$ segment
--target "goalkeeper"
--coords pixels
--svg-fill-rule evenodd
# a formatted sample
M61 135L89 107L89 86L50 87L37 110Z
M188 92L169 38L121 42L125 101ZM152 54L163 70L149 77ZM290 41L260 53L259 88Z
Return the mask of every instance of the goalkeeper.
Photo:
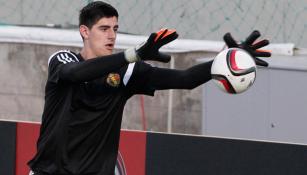
M115 8L101 1L95 1L87 5L80 11L79 22L79 29L84 45L79 54L66 50L59 51L50 56L48 63L48 77L45 89L45 103L40 134L37 144L37 153L28 164L33 175L113 175L118 151L120 131L123 111L126 101L135 94L154 95L155 90L172 89L192 89L212 79L210 73L212 61L200 64L184 70L175 70L153 67L143 61L150 60L164 62L170 61L170 55L159 52L160 47L178 38L176 31L164 29L156 33L152 33L146 42L139 46L116 54L112 54L118 28L118 14ZM254 32L243 44L237 44L229 34L225 35L225 40L229 47L239 47L248 51L254 56L270 56L268 52L260 53L255 50L268 44L267 39L255 45L251 44L260 36L259 32ZM268 65L263 61L255 58L260 65Z

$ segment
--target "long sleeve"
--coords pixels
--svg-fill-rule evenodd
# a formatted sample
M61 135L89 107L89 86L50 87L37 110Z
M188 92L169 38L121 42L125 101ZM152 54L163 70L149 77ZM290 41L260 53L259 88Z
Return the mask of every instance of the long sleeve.
M49 72L50 80L54 82L62 81L66 81L74 83L79 82L84 82L96 79L105 75L111 71L119 68L128 64L125 58L124 53L120 53L107 56L99 57L84 61L79 60L77 56L73 53L69 51L60 51L52 56L49 61Z
M153 68L149 78L148 84L152 87L157 90L170 89L192 89L210 80L211 80L211 70L212 62L214 61L207 61L209 62L202 63L189 68L185 70L179 70L160 68Z

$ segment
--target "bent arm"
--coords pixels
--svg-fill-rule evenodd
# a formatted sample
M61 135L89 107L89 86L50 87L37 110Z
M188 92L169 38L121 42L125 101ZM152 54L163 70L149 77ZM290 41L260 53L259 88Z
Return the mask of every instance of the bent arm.
M202 63L194 66L185 70L177 70L161 68L153 68L153 70L151 73L150 78L148 83L157 90L172 89L192 89L210 80L211 80L211 66L213 61L207 61L209 62Z

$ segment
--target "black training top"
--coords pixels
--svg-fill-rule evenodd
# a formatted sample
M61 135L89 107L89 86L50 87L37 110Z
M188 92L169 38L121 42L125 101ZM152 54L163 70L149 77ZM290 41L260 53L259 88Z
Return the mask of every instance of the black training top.
M196 87L211 80L211 69L212 61L210 61L193 66L185 70L178 70L154 67L140 61L134 63L128 64L123 53L100 57L84 61L82 57L69 51L59 51L51 56L48 62L48 78L45 91L45 103L40 134L37 144L37 155L28 163L32 170L53 175L113 175L116 161L123 109L126 102L132 95L137 94L153 95L155 90L172 89L191 89Z
M99 60L88 61L84 61L80 54L76 54L70 51L59 51L52 55L48 62L48 78L45 90L45 103L40 134L37 144L37 153L33 159L29 162L30 169L40 172L49 174L100 175L109 175L114 174L114 169L116 161L119 142L120 130L123 110L126 102L133 94L142 94L153 95L154 89L147 84L148 79L142 78L151 73L152 69L150 65L143 62L138 62L129 64L125 61L123 53L116 54ZM101 69L101 73L96 70Z

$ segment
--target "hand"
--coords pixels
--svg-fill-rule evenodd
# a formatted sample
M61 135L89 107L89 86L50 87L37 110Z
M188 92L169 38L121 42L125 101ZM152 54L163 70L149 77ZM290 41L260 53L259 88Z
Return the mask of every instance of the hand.
M152 33L149 37L147 41L138 46L134 48L127 49L125 52L125 55L128 62L134 62L140 60L152 60L157 61L164 62L166 63L170 61L171 57L170 55L164 54L160 52L159 51L159 50L162 46L167 44L174 40L179 36L177 35L176 30L166 29L162 29L156 33Z
M254 43L257 38L260 37L260 32L256 30L255 30L248 36L244 42L238 44L233 38L230 33L226 33L223 38L225 42L229 48L240 48L245 50L254 58L256 65L268 67L268 63L265 61L258 58L256 57L270 57L271 55L272 54L268 51L262 50L258 50L258 49L268 45L269 44L269 40L265 39L260 41L256 43Z

